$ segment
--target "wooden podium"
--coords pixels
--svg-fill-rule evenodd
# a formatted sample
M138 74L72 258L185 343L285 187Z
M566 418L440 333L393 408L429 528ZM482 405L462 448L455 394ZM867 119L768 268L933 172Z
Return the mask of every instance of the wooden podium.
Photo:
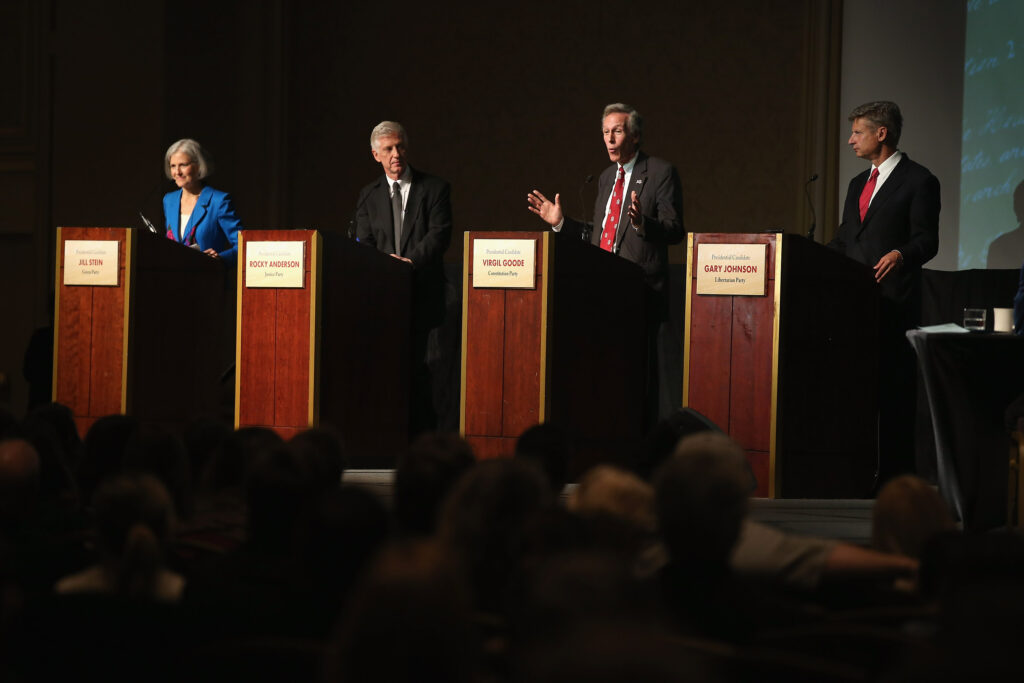
M180 425L195 417L217 415L219 378L224 369L220 362L226 272L222 262L155 234L124 228L58 228L56 263L53 400L69 407L83 436L97 418L112 414L130 414L146 421ZM91 279L103 270L111 275L110 284L94 284Z
M796 498L852 498L869 496L877 459L877 365L878 295L871 269L802 237L784 234L689 234L687 270L688 293L684 329L684 404L708 417L744 447L757 480L757 496ZM698 294L698 274L729 279L747 278L747 272L715 270L717 265L753 262L731 261L723 245L765 245L765 285L762 293L751 295Z
M244 230L239 241L235 427L262 426L272 428L286 438L308 428L322 425L334 427L343 436L350 467L393 467L394 457L408 445L412 270L409 265L339 234L304 230ZM300 254L304 254L300 287L249 286L246 281L247 269L254 259L249 249L281 243L301 243Z
M567 429L579 454L568 468L572 478L596 462L627 462L642 439L646 340L642 271L638 266L583 242L551 232L497 232L467 231L464 249L460 431L471 444L478 458L511 457L517 437L526 429L540 422L553 422ZM481 261L473 257L479 239L523 241L535 256L535 275L526 288L474 287L474 277Z

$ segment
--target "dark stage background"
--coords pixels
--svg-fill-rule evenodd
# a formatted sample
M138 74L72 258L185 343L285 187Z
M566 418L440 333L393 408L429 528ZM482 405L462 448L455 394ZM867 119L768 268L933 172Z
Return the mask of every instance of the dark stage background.
M23 353L34 328L46 325L52 300L55 226L137 226L139 208L160 223L159 196L171 186L162 176L162 152L177 137L195 137L213 152L218 166L210 184L232 193L246 227L346 228L359 188L381 173L369 153L368 132L382 118L401 120L409 130L412 164L452 181L456 228L448 261L461 260L461 232L470 229L542 229L542 224L524 208L528 189L561 192L566 211L579 215L581 179L608 164L600 139L600 112L609 101L635 104L646 117L645 150L675 162L683 179L686 227L692 231L752 231L775 227L804 233L811 222L802 187L811 173L823 174L812 190L819 218L819 240L833 231L837 207L836 155L845 138L839 106L840 0L775 3L735 0L711 3L652 0L637 6L604 1L424 4L207 1L152 2L0 0L0 48L6 75L0 114L0 246L3 252L0 369L10 379L12 409L23 412L28 391L20 373ZM591 207L596 183L586 188L584 205Z

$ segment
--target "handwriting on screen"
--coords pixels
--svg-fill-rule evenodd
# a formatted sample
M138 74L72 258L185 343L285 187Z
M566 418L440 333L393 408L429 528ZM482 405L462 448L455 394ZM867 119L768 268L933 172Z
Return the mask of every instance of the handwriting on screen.
M959 241L959 269L1020 267L1024 242L1024 91L1019 85L1024 81L1024 55L1020 50L1024 34L1024 3L1001 0L968 0L964 67L964 97L961 162Z

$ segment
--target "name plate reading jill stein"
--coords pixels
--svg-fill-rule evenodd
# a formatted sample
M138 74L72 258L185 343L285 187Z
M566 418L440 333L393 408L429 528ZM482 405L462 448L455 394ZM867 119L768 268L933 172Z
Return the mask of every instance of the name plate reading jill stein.
M698 245L697 268L697 283L696 294L703 295L766 296L767 244L716 244L704 243Z
M535 288L536 239L475 239L473 243L473 288L515 288L530 289Z
M255 241L246 243L245 272L245 286L251 288L304 288L304 241Z
M120 242L116 240L102 241L78 240L66 240L64 244L64 285L118 286L118 282Z

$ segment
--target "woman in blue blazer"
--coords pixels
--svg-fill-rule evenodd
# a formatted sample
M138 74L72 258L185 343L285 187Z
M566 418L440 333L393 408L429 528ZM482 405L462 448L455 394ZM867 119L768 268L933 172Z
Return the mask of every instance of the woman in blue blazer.
M167 237L187 246L194 247L214 257L222 259L227 267L234 267L237 256L237 232L242 227L235 213L230 195L205 185L203 181L212 171L212 163L208 155L197 141L190 139L181 139L171 145L165 155L165 173L179 188L166 194L163 199L163 205Z

